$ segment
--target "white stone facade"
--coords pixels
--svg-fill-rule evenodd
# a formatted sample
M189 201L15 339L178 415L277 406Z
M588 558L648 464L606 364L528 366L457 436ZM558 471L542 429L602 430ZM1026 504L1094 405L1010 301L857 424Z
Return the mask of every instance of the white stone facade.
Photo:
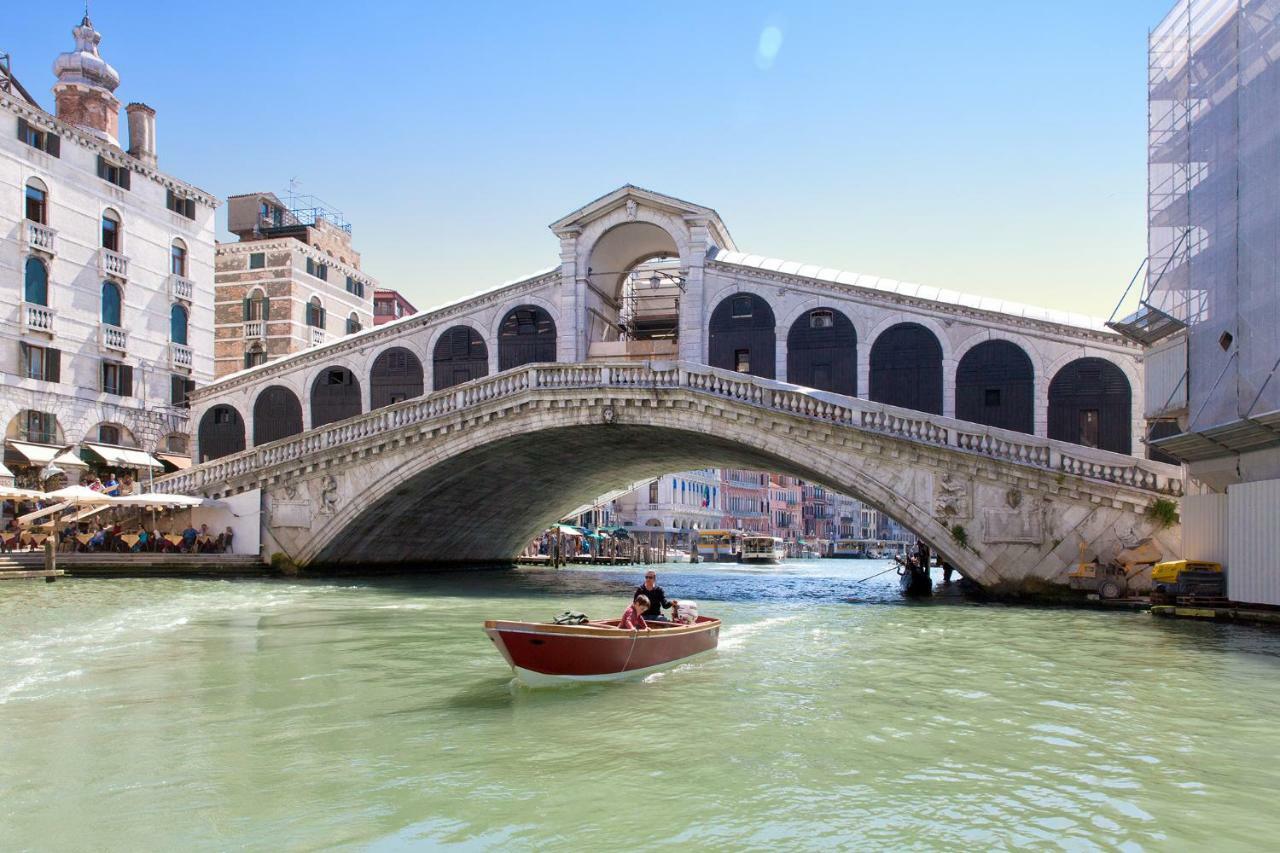
M122 443L151 451L177 451L188 432L187 409L173 403L174 376L201 386L212 380L214 199L210 194L143 163L101 138L57 119L16 96L0 92L0 278L5 284L0 289L0 385L0 421L6 425L6 439L27 438L23 411L52 413L58 424L46 438L64 446L98 440L98 425L118 426ZM57 381L28 377L21 344L59 350L61 369ZM34 257L47 269L47 306L26 304L26 262ZM123 396L103 389L103 360L132 368L132 393ZM113 281L123 295L119 327L103 323L103 281ZM43 227L26 221L26 186L42 187L46 200ZM57 156L19 139L22 125L58 139ZM176 304L188 313L186 346L171 341L171 312ZM103 215L114 216L120 222L117 252L103 250ZM185 248L185 274L174 275L173 246ZM127 188L100 176L100 159L116 172ZM173 197L185 200L193 218L170 209Z
M696 363L709 362L708 322L717 304L733 294L752 293L767 301L775 316L775 377L787 379L787 337L793 321L815 306L832 307L849 317L857 336L858 397L869 395L869 350L879 335L898 322L909 321L924 326L936 336L942 348L943 416L955 416L956 367L965 353L982 341L998 339L1015 343L1026 353L1034 368L1034 435L1047 437L1048 388L1057 371L1078 358L1095 357L1114 365L1123 373L1131 392L1130 431L1134 453L1142 451L1142 384L1140 348L1088 318L985 299L874 277L739 254L716 211L627 185L551 225L560 240L560 265L547 272L323 346L281 358L263 367L227 376L198 396L197 414L215 403L232 406L248 421L258 392L272 384L286 385L303 401L304 428L310 427L305 394L322 371L334 365L349 368L356 377L368 377L373 360L389 346L405 347L420 359L429 390L432 386L432 351L443 332L457 325L470 325L486 341L490 373L498 372L499 328L510 309L524 304L545 310L556 329L556 360L578 363L596 358L654 361L677 358ZM614 338L601 319L615 309L613 267L630 265L665 254L678 258L683 281L677 341L628 341L621 344L591 337ZM363 411L369 410L368 382L362 382ZM638 227L634 239L616 237ZM608 343L607 352L595 353L599 343ZM607 280L601 278L600 265L609 268Z

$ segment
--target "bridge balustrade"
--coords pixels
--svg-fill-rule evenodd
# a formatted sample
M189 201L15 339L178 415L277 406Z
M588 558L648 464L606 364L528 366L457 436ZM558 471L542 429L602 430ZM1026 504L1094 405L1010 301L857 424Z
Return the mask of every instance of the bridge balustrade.
M674 362L648 364L535 364L480 379L372 412L157 479L164 488L181 493L200 490L290 461L529 392L605 388L686 389L738 401L769 410L1025 465L1163 494L1180 495L1183 488L1180 472L1171 466L993 427L983 427L860 399L800 389L774 381L700 365Z

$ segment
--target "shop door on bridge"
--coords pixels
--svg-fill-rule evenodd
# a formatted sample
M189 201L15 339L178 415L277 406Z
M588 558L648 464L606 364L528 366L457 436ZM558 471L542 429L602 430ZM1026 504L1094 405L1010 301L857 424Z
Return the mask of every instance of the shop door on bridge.
M1132 443L1131 422L1131 388L1122 370L1112 363L1100 358L1082 358L1067 364L1053 377L1048 394L1048 438L1126 454L1131 452Z
M775 321L773 311L765 300L753 294L736 294L721 301L712 314L709 330L709 362L711 366L770 379L775 378Z
M870 399L884 404L941 415L943 410L942 351L936 336L922 325L914 323L900 323L886 330L874 342L870 356Z
M1018 344L1002 340L990 340L976 345L961 358L956 374L956 415L958 419L1030 434L1034 433L1034 369L1030 359Z
M434 348L433 357L433 388L437 391L486 376L488 372L488 351L482 336L470 326L460 325L449 329L441 335Z
M792 325L787 338L787 381L797 385L852 396L857 395L857 374L856 333L851 322L842 312L826 307L804 312Z
M524 305L511 310L505 316L499 330L499 369L503 371L531 363L548 363L556 361L556 330L555 323L547 312L538 306Z

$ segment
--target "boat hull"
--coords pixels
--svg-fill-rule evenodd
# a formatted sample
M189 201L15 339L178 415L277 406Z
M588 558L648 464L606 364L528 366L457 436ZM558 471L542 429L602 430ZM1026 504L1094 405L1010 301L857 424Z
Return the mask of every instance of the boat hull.
M720 622L707 616L692 625L650 622L651 632L620 630L611 623L592 623L585 625L557 625L523 622L487 621L483 629L522 682L532 687L577 682L608 681L641 676L717 648Z

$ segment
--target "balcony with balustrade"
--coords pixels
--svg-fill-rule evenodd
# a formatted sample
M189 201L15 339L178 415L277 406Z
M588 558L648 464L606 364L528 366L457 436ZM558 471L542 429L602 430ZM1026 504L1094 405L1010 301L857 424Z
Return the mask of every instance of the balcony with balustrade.
M173 342L169 342L169 361L171 369L189 371L193 369L193 351L191 347Z
M53 335L54 331L55 310L43 305L25 302L21 303L21 332L26 333L36 333Z
M321 328L314 327L310 327L309 331L310 335L309 336L310 346L319 346L324 344L326 339L325 330Z
M28 250L40 252L50 256L55 255L55 250L57 231L48 226L28 220L23 220L23 227L24 241Z
M116 355L127 355L127 342L128 334L123 328L105 323L101 323L99 341L101 350L105 353Z
M266 338L266 323L262 320L248 320L243 322L243 338L251 340L261 340Z
M103 247L98 249L97 256L97 265L99 276L103 278L111 278L123 282L127 281L129 260L127 256L107 248Z
M177 274L172 274L168 276L168 288L170 299L176 301L182 301L188 303L192 303L194 294L194 282L190 279Z

